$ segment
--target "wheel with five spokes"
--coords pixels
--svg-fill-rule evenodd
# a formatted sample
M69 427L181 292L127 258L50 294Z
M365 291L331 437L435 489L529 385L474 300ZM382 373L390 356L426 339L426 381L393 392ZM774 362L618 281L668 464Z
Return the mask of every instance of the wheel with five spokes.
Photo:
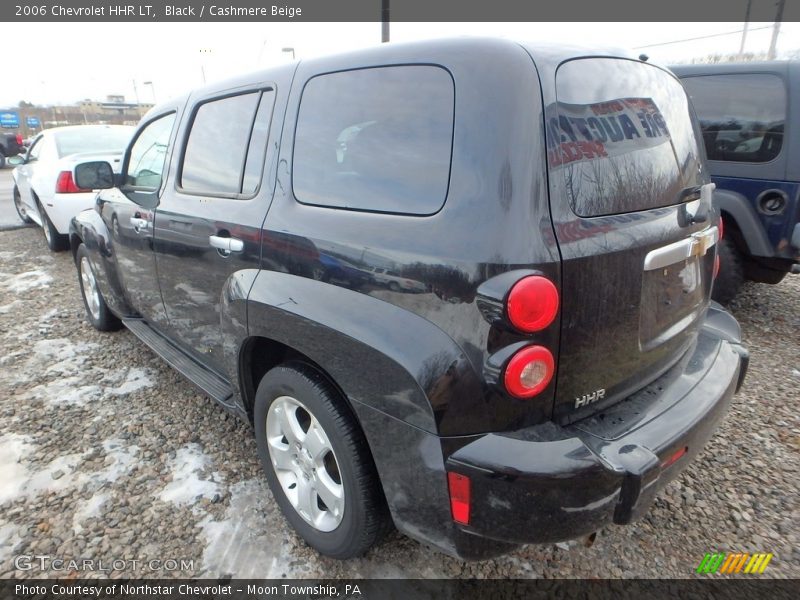
M109 309L100 291L89 257L89 252L84 244L80 244L75 257L80 288L88 320L93 327L101 331L112 331L121 328L121 322Z
M323 375L310 365L300 362L290 362L273 368L263 377L257 391L254 409L254 423L259 456L273 494L288 521L308 544L323 554L340 559L361 555L377 542L390 527L388 512L376 471L365 437L351 411L339 394Z

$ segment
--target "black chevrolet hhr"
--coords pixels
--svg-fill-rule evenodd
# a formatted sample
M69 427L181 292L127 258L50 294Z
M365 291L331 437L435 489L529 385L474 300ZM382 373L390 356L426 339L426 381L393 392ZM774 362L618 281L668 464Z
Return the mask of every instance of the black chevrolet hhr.
M144 117L116 176L106 163L84 163L74 170L78 187L100 189L95 208L74 218L70 237L89 321L100 330L124 325L208 395L253 425L265 474L285 517L305 540L322 554L345 559L365 552L391 526L446 553L469 559L493 556L521 544L574 538L642 516L660 489L701 451L743 381L748 358L735 319L710 300L720 230L696 122L681 84L668 71L621 53L521 44L500 40L459 40L393 45L286 65L204 88L154 108Z

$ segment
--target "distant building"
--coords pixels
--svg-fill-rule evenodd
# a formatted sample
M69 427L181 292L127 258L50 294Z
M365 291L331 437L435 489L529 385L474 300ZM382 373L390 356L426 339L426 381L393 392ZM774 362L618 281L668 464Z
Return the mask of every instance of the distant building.
M144 114L154 106L152 103L126 103L124 95L108 95L104 101L86 99L73 105L51 106L35 106L13 107L7 109L19 113L20 127L15 131L26 137L34 135L43 129L62 126L88 124L113 124L136 125ZM30 128L27 124L27 117L37 117L41 125L37 128Z
M106 116L135 117L137 121L143 115L155 105L147 103L132 103L126 102L124 95L108 95L105 101L99 101L87 99L78 103L78 107L85 113L95 115Z

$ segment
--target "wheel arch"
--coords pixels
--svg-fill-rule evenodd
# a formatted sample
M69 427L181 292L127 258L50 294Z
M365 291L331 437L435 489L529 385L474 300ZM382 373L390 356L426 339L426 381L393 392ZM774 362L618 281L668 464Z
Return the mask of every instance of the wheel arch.
M713 199L714 203L720 212L726 227L735 227L737 234L733 238L740 250L753 256L770 257L774 255L774 251L760 221L747 197L735 191L723 189L715 191Z
M270 367L294 356L314 366L332 382L350 404L377 410L417 428L439 435L459 435L464 427L475 426L467 403L483 401L483 386L466 355L448 335L428 320L403 308L363 293L304 277L273 271L252 269L239 272L230 278L223 292L221 313L225 352L226 371L235 379L234 387L240 394L239 402L241 413L249 415L259 376Z
M259 384L264 375L274 367L294 361L301 362L313 369L333 387L358 421L356 413L352 408L345 393L325 369L309 357L289 346L276 340L260 336L251 336L244 340L241 346L239 354L239 383L243 406L252 425L256 392Z
M69 229L69 243L72 256L75 261L78 248L82 243L86 246L100 292L112 313L119 316L133 313L126 300L116 267L115 254L111 246L111 239L101 217L95 211L85 211L73 217Z

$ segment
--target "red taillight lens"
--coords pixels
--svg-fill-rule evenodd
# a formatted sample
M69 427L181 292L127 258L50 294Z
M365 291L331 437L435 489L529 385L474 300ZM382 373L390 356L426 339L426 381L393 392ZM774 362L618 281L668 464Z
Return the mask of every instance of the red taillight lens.
M688 447L683 447L674 453L664 461L662 462L661 467L666 468L674 464L686 454L688 450Z
M559 305L559 296L557 288L549 279L541 276L529 276L520 280L514 285L509 293L506 304L507 314L510 321L516 328L524 332L534 332L542 330L552 323L558 311Z
M719 218L718 231L718 240L722 240L724 236L724 222L722 217Z
M470 479L466 476L449 471L448 476L448 483L450 498L452 518L455 522L468 526L470 519L471 491L470 486Z
M545 389L552 379L554 372L554 359L552 353L546 348L542 346L527 346L515 354L506 365L504 376L504 384L507 391L512 395L519 398L530 398L535 396Z
M19 146L22 146L24 141L22 136L21 134L17 134L16 137L16 141Z
M77 187L73 179L71 171L61 171L58 176L55 191L57 193L78 193L92 191L90 190L82 189Z

